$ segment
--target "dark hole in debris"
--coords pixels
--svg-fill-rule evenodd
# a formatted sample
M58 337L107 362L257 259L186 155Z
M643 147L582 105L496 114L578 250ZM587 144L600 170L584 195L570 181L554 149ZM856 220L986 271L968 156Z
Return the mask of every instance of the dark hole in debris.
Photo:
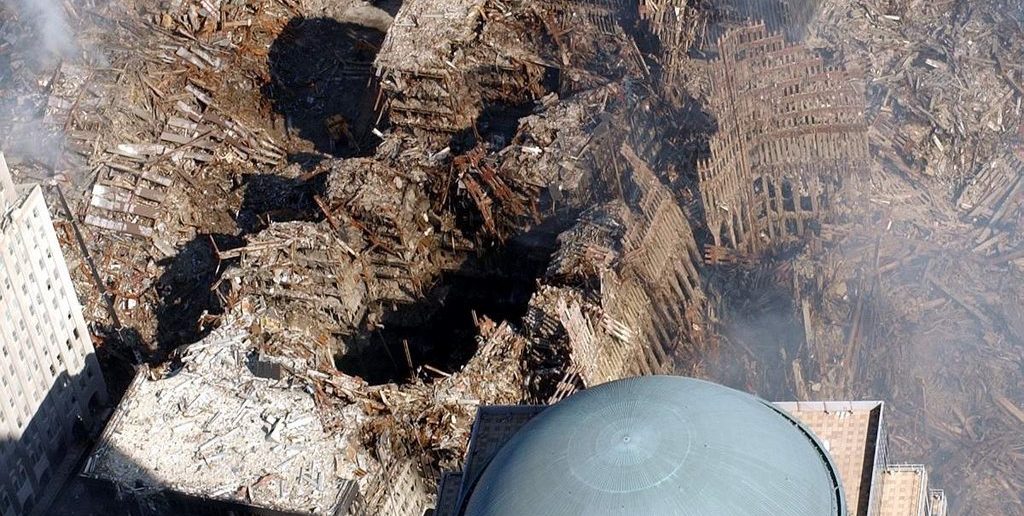
M400 0L371 0L371 3L378 8L386 12L393 17L395 16L402 5L404 1Z
M165 268L155 287L160 300L156 313L159 352L169 351L180 345L195 342L207 335L212 327L201 320L204 315L218 315L224 313L221 297L228 287L217 284L220 276L229 263L218 258L217 251L225 251L242 246L244 242L240 237L221 234L200 234L184 245L175 256L162 263Z
M264 88L264 94L291 132L312 143L317 151L339 157L372 155L379 140L371 132L377 116L374 111L375 89L372 85L372 63L383 41L384 33L377 29L350 23L342 23L332 19L295 17L291 19L270 47L268 58L270 81Z
M274 222L305 221L319 221L323 219L323 213L316 203L315 197L325 195L327 175L321 174L308 180L301 177L289 177L271 174L253 174L243 176L242 185L245 193L235 222L243 235L254 233Z
M246 365L249 370L254 376L267 379L276 380L282 379L284 370L282 365L275 362L264 360L257 354L249 355Z
M364 328L347 342L348 352L336 358L336 367L345 373L360 376L372 384L403 383L419 373L426 381L439 375L425 366L449 373L458 371L478 349L474 337L478 334L473 313L481 321L486 317L496 322L520 320L525 314L529 300L536 290L537 280L547 262L528 250L509 245L469 259L459 270L444 273L417 303L397 306L385 312L378 328ZM413 361L413 371L408 366L409 358ZM406 357L406 343L411 356Z

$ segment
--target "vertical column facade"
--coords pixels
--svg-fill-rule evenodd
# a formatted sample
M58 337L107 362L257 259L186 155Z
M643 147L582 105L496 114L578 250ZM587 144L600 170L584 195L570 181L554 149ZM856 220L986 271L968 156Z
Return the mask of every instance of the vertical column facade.
M3 200L0 216L0 516L29 514L46 489L55 489L60 480L53 477L53 469L61 464L71 440L90 426L99 409L107 403L107 393L78 299L40 187L15 186L0 154L0 196Z

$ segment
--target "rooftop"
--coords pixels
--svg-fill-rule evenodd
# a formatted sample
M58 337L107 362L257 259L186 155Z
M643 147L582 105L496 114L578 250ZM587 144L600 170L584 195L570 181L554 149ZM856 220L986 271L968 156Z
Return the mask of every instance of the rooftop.
M867 513L874 475L883 457L876 456L875 449L879 442L883 403L878 401L815 401L811 402L783 402L775 404L810 428L828 450L840 473L851 514L859 515Z
M530 420L495 455L462 503L466 515L561 514L620 515L626 506L635 514L772 515L838 515L846 513L834 466L810 432L782 412L753 396L711 383L683 377L647 376L608 383L580 392L552 406Z
M881 500L879 516L917 516L924 513L926 507L927 475L924 466L911 466L891 466L886 468L882 474L881 490Z
M14 183L12 175L8 167L3 153L0 153L0 217L6 219L12 209L22 207L32 191L38 186L35 184L18 184Z

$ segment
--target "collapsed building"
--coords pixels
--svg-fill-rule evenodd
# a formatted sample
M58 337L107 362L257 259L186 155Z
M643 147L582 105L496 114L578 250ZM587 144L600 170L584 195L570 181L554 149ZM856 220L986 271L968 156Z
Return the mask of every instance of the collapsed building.
M557 399L581 388L628 376L672 371L674 359L685 355L685 349L699 341L705 300L699 272L700 254L687 219L666 188L629 146L622 144L621 153L631 172L622 176L625 199L609 202L586 211L573 227L559 236L559 245L524 321L524 331L534 340L536 388L551 394L540 399Z
M719 57L710 69L712 86L709 102L720 127L710 141L710 157L698 163L698 187L702 201L704 222L715 245L752 253L779 246L792 238L800 238L828 216L845 180L865 171L868 158L865 94L854 73L842 67L827 65L822 57L801 45L786 43L782 35L769 33L762 23L729 32L718 41Z
M800 347L747 339L720 348L753 390L818 389L890 386L900 408L893 416L902 424L893 446L951 459L943 476L963 477L963 507L988 515L1013 502L1024 485L1012 453L989 453L1007 447L1020 414L1013 405L1020 391L1012 373L983 358L1013 353L1018 319L1009 286L1022 262L1019 235L1019 162L996 160L1009 135L1010 154L1019 153L1020 38L1005 38L1020 26L1020 13L1001 2L981 2L950 22L948 5L869 0L852 12L840 2L820 2L824 16L812 45L867 71L873 103L868 115L873 155L870 180L857 207L874 216L861 227L856 220L831 218L800 263L741 256L742 267L707 267L712 282L720 271L751 276L749 283L705 287L722 322L748 321L725 305L764 306L777 291L787 303L791 275L805 279L794 302L807 339L784 335ZM271 179L281 171L271 163L305 150L304 135L275 103L263 103L255 83L270 68L271 82L277 82L271 43L296 37L292 21L319 15L311 4L276 0L236 3L185 1L143 7L147 16L113 16L120 2L94 6L79 22L108 19L110 29L87 34L88 47L116 43L95 66L70 59L32 80L49 100L46 123L65 130L68 152L47 152L70 203L69 219L58 217L58 239L73 243L72 228L83 232L100 271L95 281L71 267L78 291L87 304L86 320L100 323L104 307L89 295L95 286L108 288L126 330L139 329L144 340L169 334L146 307L168 305L156 278L186 240L236 231L237 197L249 194L244 176L257 169ZM604 146L594 126L632 133L602 119L607 111L599 88L562 96L549 94L524 109L535 122L515 145L502 148L495 137L483 156L453 176L449 198L468 202L473 181L492 203L496 234L515 239L522 224L506 215L538 199L538 213L546 220L543 196L549 192L556 208L567 208L563 222L571 225L577 208L607 203L606 192L572 186L592 168L584 163ZM293 66L309 69L294 97L318 110L328 102L314 91L336 91L371 75L369 62L331 64L350 52L324 37L314 59L295 58ZM305 264L337 259L300 292L307 301L292 310L283 294L273 308L313 327L347 315L339 309L320 319L317 290L331 291L330 275L363 267L347 260L344 248L302 259L311 249L298 246L295 255ZM639 3L653 30L678 31L676 41L704 40L690 31L704 23L706 3L652 0ZM696 179L687 161L678 161L679 175L632 140L630 144L684 206L700 245L710 240L699 207L684 189ZM655 63L659 56L637 40L655 79L660 68L685 96L704 76L702 59L716 51L675 46L676 65ZM243 155L261 145L244 134L212 127L213 117L189 115L193 109L225 117L277 142L276 156L266 162ZM13 80L28 78L13 28L27 20L7 21L2 30L12 49ZM289 263L291 251L279 247L267 263L297 280L286 286L297 289L306 272ZM155 237L148 239L80 222L100 218L146 227ZM611 99L626 98L647 85L633 80L607 84ZM396 284L431 284L416 275L403 276L406 263L387 257ZM972 457L989 456L1009 475L991 479ZM331 3L333 16L350 5L394 6L400 3L344 1ZM126 197L137 206L124 213L98 206ZM238 259L255 275L263 262L254 252ZM529 169L539 163L557 181L535 181ZM760 5L806 2L715 2L716 12L735 4ZM784 348L784 383L771 356ZM737 255L714 247L708 258L717 262ZM677 138L688 145L707 136L693 130ZM677 27L660 27L655 17L675 15ZM592 37L577 29L559 36L564 41ZM516 194L515 203L501 200L502 182ZM582 111L582 124L561 117L570 110ZM500 181L486 182L487 167L498 167ZM947 209L949 187L963 213ZM328 235L331 223L302 225ZM985 373L963 378L964 363ZM979 420L986 421L986 439L977 443ZM441 158L437 173L442 183L449 163ZM678 124L675 113L664 113L661 124ZM590 195L591 204L580 202L565 193ZM414 362L455 370L414 355ZM324 332L344 336L345 322ZM794 351L803 365L788 371ZM400 338L392 359L403 363ZM341 247L326 237L313 245ZM183 324L193 325L197 317L186 312ZM162 200L139 187L161 190ZM357 72L363 78L334 82ZM247 234L253 241L274 235ZM969 243L958 237L976 231ZM384 263L374 251L367 260ZM538 255L555 246L537 246ZM973 223L966 229L949 221ZM936 348L943 340L959 344Z
M461 0L455 3L427 1L405 2L395 16L394 29L389 31L374 64L381 87L379 106L395 127L415 130L420 135L449 136L477 128L481 116L504 117L512 107L526 104L551 92L572 93L608 83L643 64L636 50L622 46L629 40L619 23L631 12L626 1L567 0L541 4L519 1ZM632 59L624 62L618 57L625 51Z
M439 224L428 197L426 172L407 165L401 168L387 160L374 157L332 161L313 174L326 176L326 192L314 198L315 208L324 220L319 222L302 221L276 222L249 237L243 246L217 253L221 260L237 260L237 265L224 273L239 297L257 296L276 306L286 307L297 319L307 318L302 327L328 329L328 336L350 336L367 314L367 306L384 302L409 303L417 299L416 279L435 275L440 269L452 267L443 254L429 252L446 242L462 241L461 236L441 233Z
M292 327L266 310L244 303L229 314L222 325L205 339L180 351L180 365L164 369L143 368L136 376L86 464L83 475L100 488L129 499L134 514L210 512L263 513L306 515L373 515L420 516L431 502L432 480L439 467L451 467L468 442L473 415L480 404L523 401L521 363L524 342L508 325L482 321L479 355L462 369L433 384L367 386L364 380L338 373L306 332ZM500 372L491 369L497 364L505 364Z
M466 267L486 239L518 239L525 229L555 220L557 248L523 317L521 333L504 325L502 342L518 343L514 354L493 353L483 340L461 374L421 363L435 377L432 382L349 387L344 397L315 395L317 403L359 416L327 426L323 431L361 428L366 475L342 474L351 487L325 495L320 511L337 511L340 505L404 513L394 505L423 507L437 463L459 464L462 439L450 440L437 424L466 438L471 418L464 409L486 399L553 402L583 388L623 377L671 372L687 351L701 345L707 309L701 274L702 258L686 201L670 188L671 149L664 148L654 112L635 113L644 103L643 90L610 82L560 100L528 85L512 85L525 96L504 99L540 99L533 114L521 119L508 142L484 142L453 158L450 149L430 154L401 134L387 137L375 156L329 162L308 176L327 175L327 191L314 199L325 220L276 223L249 237L245 246L219 253L220 260L239 260L224 276L231 284L229 304L253 299L281 321L278 326L304 332L310 340L304 348L335 376L333 359L360 356L382 346L392 362L403 362L411 374L419 345L402 339L403 350L374 339L384 327L425 324L432 304L444 303L445 294L431 298L421 280ZM843 74L826 71L820 60L755 26L725 37L715 84L724 125L712 145L712 158L701 165L699 189L708 227L717 244L753 251L762 248L751 235L802 234L825 210L852 158L861 158L843 138L862 142L863 125L840 125L839 144L816 140L806 126L839 124L817 110L823 102L846 101L833 110L846 117L854 103ZM473 113L406 108L429 91L494 91L480 86L429 81L465 81L471 76L412 74L387 60L401 48L399 36L389 37L377 62L392 123L428 138L475 126L486 99L460 99L458 106ZM503 379L526 363L529 373L514 381L491 380L491 389L466 406L455 400L481 386L460 380L467 371L492 371L497 356L510 361ZM770 59L746 56L747 47L794 56L773 78L794 82L788 87L760 79ZM248 486L212 486L208 483L185 490L190 496L235 498L232 503L246 503ZM397 18L420 16L418 29L460 26L419 12L426 2L406 3ZM757 104L773 88L785 88L792 98L766 109ZM791 160L781 154L811 141L812 152ZM359 397L379 410L356 412L347 396ZM481 48L470 45L448 55L466 59ZM124 484L122 474L99 469L101 478ZM510 67L504 71L522 79L541 75ZM406 306L401 322L389 315L388 307ZM460 205L475 215L468 221L453 208ZM448 68L471 70L470 64L443 63ZM398 411L395 399L419 409ZM115 448L117 430L111 430L109 450ZM266 348L280 355L288 347Z
M90 462L87 474L119 490L143 495L142 502L188 507L205 499L233 510L268 509L295 514L418 514L429 504L437 470L460 466L477 405L552 402L590 386L629 376L668 373L704 342L708 313L697 228L706 225L716 244L752 251L763 249L760 234L798 236L823 215L857 154L854 143L863 132L852 113L854 102L843 73L826 71L821 60L756 26L726 36L716 74L717 113L725 122L712 144L712 158L701 164L697 185L705 219L694 217L693 203L675 188L684 180L673 167L684 168L663 134L668 126L635 68L637 82L604 80L577 92L587 68L570 66L572 59L527 61L492 68L499 83L503 73L532 83L503 83L506 90L474 84L472 59L500 47L486 41L518 16L541 16L535 8L516 5L504 22L479 14L501 6L486 2L437 18L426 1L405 3L377 61L384 105L397 132L386 136L374 156L326 162L300 180L326 177L326 189L313 197L321 221L275 222L247 237L245 245L216 253L227 268L221 279L227 312L216 332L183 352L181 369L138 376ZM431 316L455 296L438 279L448 273L480 278L481 258L497 241L550 260L518 326L495 325L473 313L475 342L449 342L435 356L470 355L464 366L422 360L432 343L411 335L432 324ZM518 120L507 141L486 140L465 151L427 151L437 137L476 127L487 102L519 103L536 99L530 114ZM417 54L410 69L393 59L412 56L402 33L444 29L431 40L445 46L442 52ZM618 3L594 7L577 1L551 23L600 23ZM183 444L177 449L150 449L136 444L154 424ZM549 73L539 62L577 78L560 96L538 86ZM202 476L163 462L195 459L222 463ZM336 460L305 464L286 461L329 444ZM758 83L776 52L791 64ZM380 376L367 384L373 368L389 362L404 374ZM587 47L561 40L550 47L579 57ZM284 492L289 479L272 476L280 463L296 480L296 491ZM781 87L787 99L765 108L758 103ZM839 131L833 140L814 138L815 124ZM460 97L462 90L506 95L500 99ZM809 144L813 150L790 159L782 153ZM244 419L244 435L220 437ZM626 38L617 23L598 33ZM308 427L315 430L293 440L289 431ZM418 59L436 57L434 74ZM848 125L829 118L834 111L850 118ZM243 471L243 475L216 474L217 467ZM745 53L749 46L765 53L757 59ZM232 400L228 407L215 407L217 397ZM845 103L833 109L820 106L838 99Z

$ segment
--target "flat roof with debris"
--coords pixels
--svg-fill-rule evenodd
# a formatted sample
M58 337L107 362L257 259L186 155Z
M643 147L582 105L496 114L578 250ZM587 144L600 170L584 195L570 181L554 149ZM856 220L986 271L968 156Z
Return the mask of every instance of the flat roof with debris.
M321 515L341 513L357 492L356 480L360 460L355 431L363 411L353 404L341 409L343 418L352 420L351 430L328 434L317 414L313 396L286 374L280 380L258 376L252 371L261 371L262 376L282 376L265 373L292 369L288 364L251 368L249 328L253 321L239 320L226 323L201 342L188 346L181 370L155 380L149 368L140 371L116 411L82 474L135 489L140 485L199 497L282 511Z

